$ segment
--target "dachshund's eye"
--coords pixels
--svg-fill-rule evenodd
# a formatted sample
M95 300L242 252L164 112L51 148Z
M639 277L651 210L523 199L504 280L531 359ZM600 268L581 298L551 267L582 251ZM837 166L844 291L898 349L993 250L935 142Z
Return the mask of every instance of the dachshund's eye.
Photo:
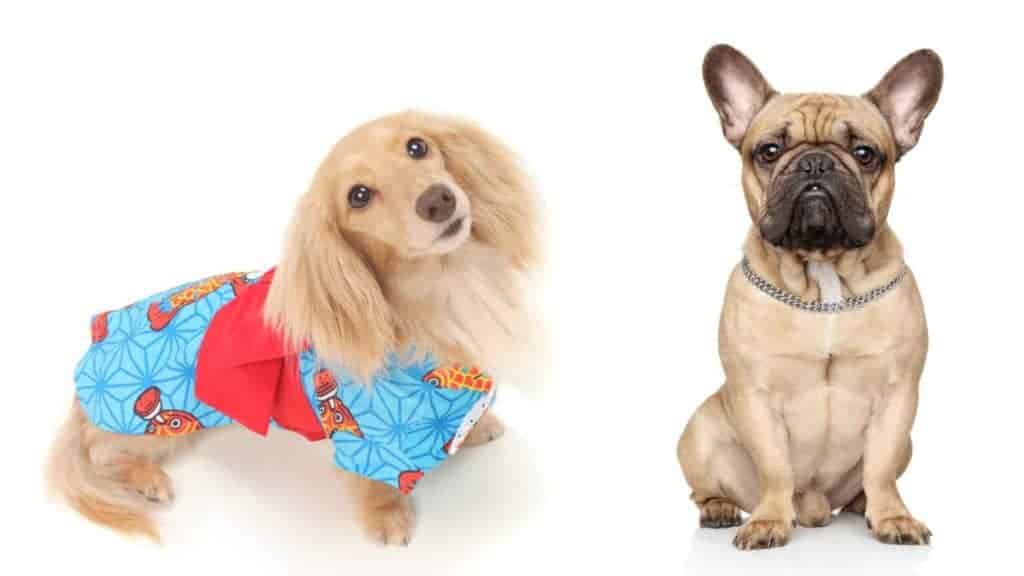
M420 159L426 156L429 150L426 142L420 138L414 137L407 141L406 146L406 150L409 156L415 159Z
M362 209L369 205L373 195L373 191L369 188L360 184L354 186L349 190L348 197L348 202L351 207L357 209Z
M778 159L782 152L782 148L778 144L771 142L765 143L757 147L756 154L759 159L766 163L771 163Z
M869 146L863 145L859 145L854 148L852 152L854 156L861 164L866 166L871 164L875 161L877 154L875 150Z

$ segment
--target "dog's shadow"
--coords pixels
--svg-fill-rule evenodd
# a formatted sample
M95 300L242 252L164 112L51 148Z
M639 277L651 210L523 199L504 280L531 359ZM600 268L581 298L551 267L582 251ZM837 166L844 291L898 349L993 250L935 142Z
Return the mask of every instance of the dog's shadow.
M327 442L312 443L284 430L273 430L263 439L235 425L209 434L185 457L172 462L168 467L177 491L177 503L159 518L168 551L175 550L187 555L189 548L200 548L207 554L219 545L226 556L240 552L235 547L243 547L248 562L265 560L267 569L276 564L290 574L300 565L337 571L339 561L350 569L353 562L387 559L390 573L410 569L439 574L453 562L466 561L522 530L540 505L541 480L533 451L525 436L510 428L503 437L483 447L465 448L419 482L413 497L418 522L408 549L387 549L366 539L352 516L353 503L345 492L345 485L332 460L331 444Z
M867 531L863 517L850 514L842 514L835 517L829 526L822 528L796 528L788 546L770 550L741 552L734 548L731 542L736 529L697 529L691 538L684 574L724 574L795 575L804 574L818 576L824 573L832 575L889 574L899 576L915 574L928 557L928 547L885 545L874 540Z

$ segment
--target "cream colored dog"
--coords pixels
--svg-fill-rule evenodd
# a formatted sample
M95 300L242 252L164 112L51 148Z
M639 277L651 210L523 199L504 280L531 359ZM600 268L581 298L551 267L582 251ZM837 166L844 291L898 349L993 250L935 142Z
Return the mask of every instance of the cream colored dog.
M468 120L411 111L378 118L355 129L338 142L316 170L311 186L299 201L263 314L295 344L309 342L327 364L343 365L363 378L380 370L388 354L415 345L448 363L478 364L493 369L513 349L530 323L525 302L525 281L540 252L534 193L517 157L499 140ZM98 428L89 421L76 398L71 415L57 439L50 464L50 483L71 505L89 519L124 532L159 537L149 509L171 501L174 490L161 464L192 437L122 436ZM415 528L411 498L388 484L343 472L359 522L370 539L389 545L407 545ZM463 445L481 445L501 436L505 427L489 412L472 428Z
M908 511L895 485L911 459L910 433L918 402L918 383L926 358L927 330L917 284L903 262L901 245L885 221L893 194L895 162L917 143L924 120L938 99L943 69L936 53L920 50L899 61L864 97L824 94L778 94L743 54L722 44L707 53L703 71L709 95L720 116L725 136L741 153L743 187L753 225L744 247L745 264L738 265L730 277L720 325L719 347L727 382L698 408L679 439L678 456L704 527L740 526L742 510L751 514L735 535L734 544L743 550L785 545L794 525L824 526L837 508L865 514L870 531L883 543L928 544L931 532Z

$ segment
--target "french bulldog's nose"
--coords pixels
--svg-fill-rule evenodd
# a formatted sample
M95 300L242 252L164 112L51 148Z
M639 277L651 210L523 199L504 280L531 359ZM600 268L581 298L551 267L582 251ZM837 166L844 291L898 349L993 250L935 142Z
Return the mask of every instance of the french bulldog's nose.
M820 176L835 171L835 165L834 161L828 154L817 152L813 152L805 155L798 161L798 170L809 176Z
M443 222L449 219L453 213L456 207L456 200L454 195L447 186L440 184L434 184L429 187L418 199L416 203L416 211L419 216L426 221L438 223Z

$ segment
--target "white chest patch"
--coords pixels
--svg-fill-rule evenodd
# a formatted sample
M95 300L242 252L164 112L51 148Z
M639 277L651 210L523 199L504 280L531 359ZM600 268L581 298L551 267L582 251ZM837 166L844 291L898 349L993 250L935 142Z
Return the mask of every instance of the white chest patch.
M807 265L808 274L818 285L821 297L821 301L825 303L836 303L842 301L842 293L840 280L834 266L829 262L810 261Z
M807 265L808 275L818 284L820 295L820 300L825 303L839 303L842 299L842 293L840 280L834 266L829 262L810 261ZM826 357L830 357L832 353L833 338L833 332L836 314L827 314L824 324L824 330L821 353Z

